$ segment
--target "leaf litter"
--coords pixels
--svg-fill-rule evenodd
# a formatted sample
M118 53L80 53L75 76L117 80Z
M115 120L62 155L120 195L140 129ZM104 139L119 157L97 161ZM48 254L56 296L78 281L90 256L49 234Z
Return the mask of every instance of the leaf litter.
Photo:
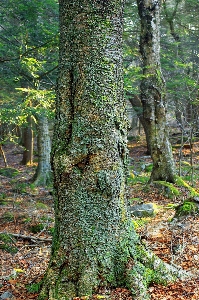
M31 179L35 171L36 165L27 167L20 165L22 154L21 150L15 145L9 145L5 150L9 166L18 170L18 174L13 178L9 178L0 174L0 220L1 224L0 233L13 233L19 236L10 237L10 249L3 249L4 242L0 239L0 295L11 296L9 299L15 299L19 300L28 299L37 299L39 290L37 288L43 277L49 262L53 227L54 226L53 201L51 193L47 188L35 188L31 186ZM143 188L143 184L138 183L128 187L129 198L139 199L143 203L155 203L159 208L158 213L144 224L136 229L145 245L152 250L164 261L170 263L180 266L184 269L193 273L196 277L186 280L177 282L164 286L156 284L152 284L149 288L149 292L152 300L199 300L199 294L199 217L197 214L175 218L175 209L168 209L168 204L172 202L174 204L178 203L179 199L175 198L171 199L154 186L150 190L150 187ZM145 155L146 149L144 145L131 142L130 151L131 164L136 167L141 163L146 165L151 163L150 157ZM133 299L130 292L126 289L119 287L112 291L108 299L119 300L129 300ZM43 229L35 233L31 232L30 227L43 223ZM4 167L3 160L0 156L0 169ZM99 299L99 295L93 295L92 299ZM195 159L198 159L196 151Z

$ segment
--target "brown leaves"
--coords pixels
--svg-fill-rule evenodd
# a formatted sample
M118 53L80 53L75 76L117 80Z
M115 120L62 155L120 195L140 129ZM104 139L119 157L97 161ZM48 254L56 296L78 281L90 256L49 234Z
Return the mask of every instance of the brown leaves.
M173 284L167 285L169 286L154 285L151 287L149 289L151 296L151 300L198 300L199 298L199 280L197 279L192 279L184 282L180 281L179 281Z

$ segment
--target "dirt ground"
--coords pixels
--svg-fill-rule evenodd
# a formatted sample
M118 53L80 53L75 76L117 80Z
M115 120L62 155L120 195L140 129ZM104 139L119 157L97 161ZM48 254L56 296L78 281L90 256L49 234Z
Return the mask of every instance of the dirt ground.
M20 164L22 157L22 149L14 144L10 144L4 147L9 169L8 173L2 172L4 168L3 158L0 157L0 230L1 235L0 244L0 299L15 299L19 300L26 299L37 299L39 286L38 282L40 282L47 267L49 259L54 221L53 208L53 202L51 188L35 187L31 184L31 179L35 171L36 165L27 167ZM179 281L165 286L153 284L149 288L149 292L152 300L176 300L180 299L199 300L199 215L197 214L176 217L175 212L174 205L181 203L183 199L187 197L187 189L182 190L181 196L172 196L167 193L166 189L162 190L158 187L146 184L138 181L133 184L129 184L128 189L128 194L130 199L137 199L139 203L154 203L157 207L157 212L155 216L142 219L142 224L139 218L134 217L135 223L141 225L136 228L146 246L151 249L164 261L178 266L192 273L195 277L191 277L184 281ZM143 143L131 142L129 148L131 168L134 172L132 176L136 176L141 178L141 169L151 164L151 158L145 154L146 149ZM112 299L118 300L127 299L132 299L130 292L122 288L118 288L112 292ZM196 147L194 154L194 163L198 166L198 148ZM184 158L189 159L189 154L185 148L184 153ZM5 233L14 233L12 237L5 235ZM198 182L196 178L194 186L198 187Z

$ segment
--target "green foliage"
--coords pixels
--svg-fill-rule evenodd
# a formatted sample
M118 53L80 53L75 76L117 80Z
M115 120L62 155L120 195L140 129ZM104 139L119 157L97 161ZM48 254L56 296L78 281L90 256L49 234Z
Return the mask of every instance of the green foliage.
M16 169L7 167L8 168L0 168L0 175L2 175L6 177L12 178L17 176L19 173L20 172Z
M149 176L144 174L136 176L132 174L131 173L127 180L128 184L130 185L134 185L138 183L147 184L149 181L150 176L149 178Z
M23 221L24 223L28 223L31 222L31 218L29 217L25 218Z
M149 223L150 219L150 218L143 217L145 218L133 219L132 222L133 224L135 229L141 228L142 227Z
M138 198L130 198L129 201L131 204L138 203L142 202L142 199Z
M53 218L49 217L44 215L44 217L43 215L40 219L45 222L52 222L55 220Z
M176 183L179 187L180 186L187 188L190 193L190 197L199 196L199 193L192 187L186 182L181 178L183 177L177 176L176 177Z
M194 214L199 211L197 204L195 202L186 200L182 205L176 207L176 216L183 216L190 215Z
M21 194L26 193L27 184L23 182L18 182L14 181L12 182L13 184L13 192L15 192Z
M153 164L146 164L144 169L146 173L147 172L151 172L153 168Z
M44 210L48 209L48 206L45 204L41 202L37 202L36 204L36 208L39 209L43 209Z
M54 114L54 101L55 95L54 88L57 76L58 46L58 2L55 0L34 1L34 0L27 1L23 0L9 0L1 2L1 22L2 28L1 33L2 37L0 45L2 63L1 66L1 75L0 84L1 88L0 93L0 123L12 124L20 126L27 123L27 117L32 116L39 117L42 113L51 118Z
M7 211L3 213L1 217L4 221L11 222L14 220L14 216L13 213Z
M174 186L174 184L164 181L154 181L154 184L158 185L163 186L166 188L166 193L171 197L175 196L175 197L180 195L181 194L177 187Z
M48 230L52 236L54 234L55 228L54 227L50 227Z
M36 233L41 232L44 228L44 224L40 223L34 225L31 225L29 228L32 233Z
M6 199L6 194L4 193L0 193L0 205L6 205L7 204Z
M17 246L16 248L13 244L14 244L14 239L10 237L10 235L2 233L0 235L0 249L4 250L9 253L14 254L18 252Z
M42 283L43 282L37 282L39 283L35 283L28 285L26 285L26 288L29 293L38 293L41 287Z
M166 207L166 208L171 209L175 209L178 205L179 204L172 203L168 203Z

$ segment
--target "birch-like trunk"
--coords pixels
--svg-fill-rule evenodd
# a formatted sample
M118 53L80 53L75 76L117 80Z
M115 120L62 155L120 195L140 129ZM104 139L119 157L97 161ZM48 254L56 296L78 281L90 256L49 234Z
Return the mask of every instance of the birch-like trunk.
M140 19L141 23L140 44L140 49L143 61L143 78L141 84L141 99L143 107L143 116L147 125L150 142L152 161L153 159L153 168L151 176L151 181L158 180L163 180L171 182L175 182L175 165L169 140L169 136L167 118L167 107L165 83L161 70L160 59L160 16L159 18L160 10L160 1L152 0L137 0Z
M27 118L27 127L23 128L22 136L23 144L24 149L23 154L22 162L20 162L24 165L32 165L33 161L33 135L32 122L32 118L33 117L29 116Z
M52 174L50 160L51 144L49 130L48 118L44 115L40 115L37 120L38 130L37 146L38 150L38 164L36 172L34 179L34 184L37 185L47 185L51 183L52 181Z

